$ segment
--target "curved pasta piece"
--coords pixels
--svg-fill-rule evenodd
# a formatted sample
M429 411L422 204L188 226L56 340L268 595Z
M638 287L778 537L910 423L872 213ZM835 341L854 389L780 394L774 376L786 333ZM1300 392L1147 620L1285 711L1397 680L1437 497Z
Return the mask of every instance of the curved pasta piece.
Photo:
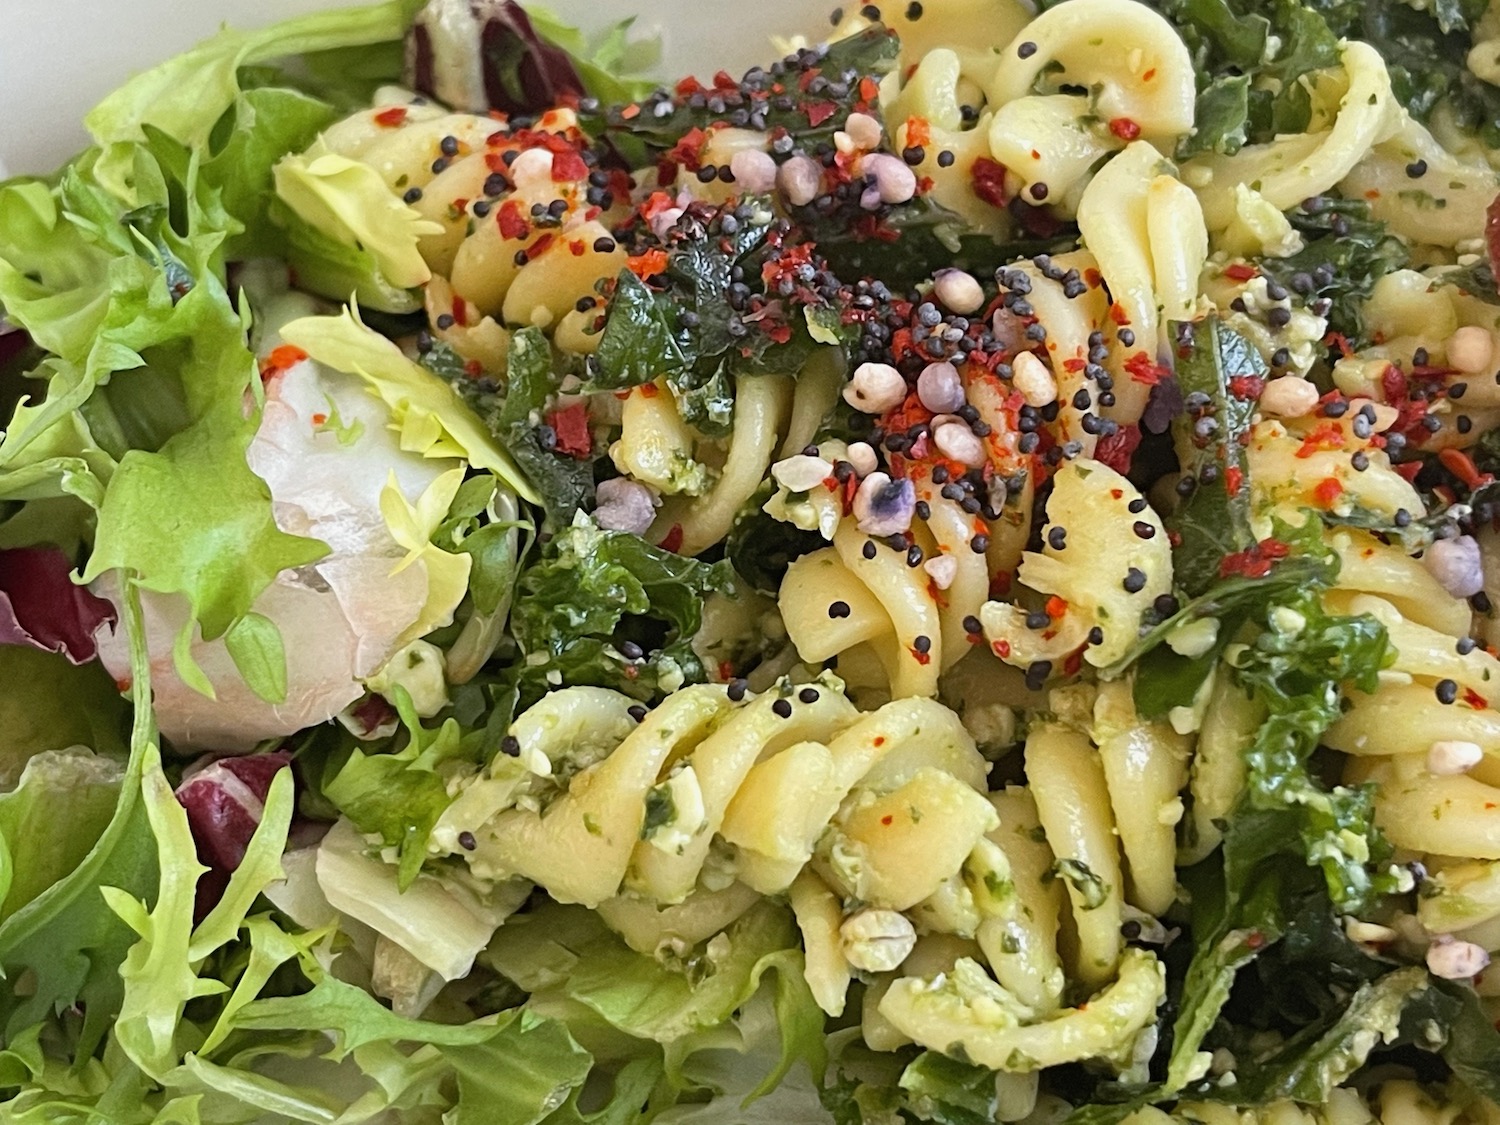
M804 951L804 976L818 1005L826 1014L836 1017L843 1013L849 986L853 979L853 971L841 948L839 931L843 918L842 904L819 876L811 871L803 871L788 889L788 897L802 935Z
M619 892L645 820L645 800L667 759L698 741L731 706L723 686L701 685L678 690L654 710L604 759L574 775L565 793L541 813L516 808L502 813L485 828L474 854L493 868L522 875L541 886L557 901L594 907Z
M1234 221L1236 184L1249 183L1278 210L1287 211L1302 200L1326 192L1345 178L1373 147L1390 138L1402 125L1404 115L1392 94L1389 75L1381 56L1372 46L1356 41L1346 41L1341 47L1341 62L1349 83L1332 128L1322 132L1298 134L1261 144L1246 145L1233 155L1207 155L1188 162L1183 169L1185 179L1196 186L1209 231L1220 231Z
M1349 173L1339 186L1345 197L1367 200L1371 216L1385 223L1391 231L1414 242L1450 247L1483 236L1485 210L1500 190L1500 179L1489 165L1463 160L1442 146L1420 123L1407 119L1397 134L1372 149ZM1407 168L1425 165L1424 175L1414 179Z
M1087 97L1069 94L1023 96L999 106L989 118L987 140L990 155L1023 182L1018 195L1031 204L1047 203L1067 213L1076 213L1082 188L1101 159L1122 147L1124 143L1094 114Z
M998 847L1005 861L1005 870L976 850L974 862L985 864L980 872L986 916L980 926L977 938L998 981L1036 1012L1044 1016L1060 1007L1066 978L1057 949L1057 937L1064 892L1052 873L1056 859L1046 839L1032 795L1023 787L1011 786L989 797L1001 821L1000 827L989 833L988 840Z
M1168 20L1144 5L1124 0L1070 0L1046 10L1022 29L1004 50L986 92L991 103L999 106L1029 95L1039 84L1090 88L1097 116L1107 121L1125 119L1133 123L1144 138L1169 144L1192 129L1196 94L1194 68L1186 46Z
M1422 853L1490 860L1500 859L1500 788L1465 775L1436 776L1426 771L1418 754L1416 762L1407 764L1396 758L1381 764L1367 776L1379 786L1375 812L1376 823L1394 845Z

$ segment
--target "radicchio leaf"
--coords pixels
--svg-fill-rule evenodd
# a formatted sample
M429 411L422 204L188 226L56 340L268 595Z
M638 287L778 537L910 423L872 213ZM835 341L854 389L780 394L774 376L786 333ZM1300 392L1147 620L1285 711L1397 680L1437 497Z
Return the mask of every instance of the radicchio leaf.
M221 758L187 777L176 789L177 800L185 808L199 861L209 869L198 883L195 916L201 919L220 900L230 875L239 867L262 816L265 802L276 773L290 765L291 757L285 750L248 756Z
M569 53L539 36L523 8L512 0L430 0L412 25L407 44L407 81L414 89L456 108L479 112L492 108L513 115L534 114L585 95L585 85Z
M71 581L72 561L62 550L52 547L30 547L0 550L0 644L23 645L63 655L75 665L89 662L96 656L95 632L102 624L116 620L114 606Z

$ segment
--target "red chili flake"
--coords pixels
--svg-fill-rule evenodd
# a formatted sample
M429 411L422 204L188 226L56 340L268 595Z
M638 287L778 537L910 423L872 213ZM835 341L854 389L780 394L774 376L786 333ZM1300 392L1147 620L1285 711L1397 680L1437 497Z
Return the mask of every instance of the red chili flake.
M877 736L872 742L873 747L878 748L884 745L887 740L885 736Z
M1131 323L1127 314L1123 307L1117 302L1111 304L1109 311L1110 317L1114 324L1122 327L1127 326Z
M684 537L683 526L679 523L673 525L658 545L661 549L674 554L681 547Z
M1314 490L1314 498L1324 507L1329 507L1344 491L1342 483L1334 477L1328 477L1321 480Z
M497 225L502 238L508 240L525 238L530 232L530 228L518 203L513 199L506 199L497 212Z
M1261 948L1265 945L1265 937L1259 930L1252 930L1246 936L1245 941L1248 948L1252 950L1257 950Z
M555 240L553 234L547 233L538 238L525 249L525 255L528 261L534 260L545 252Z
M894 818L893 814L886 814L881 819L881 824L885 826L889 826L893 824Z
M1108 125L1110 132L1119 138L1128 141L1133 141L1139 137L1141 130L1139 124L1127 116L1111 119Z
M911 146L920 146L924 147L931 143L930 125L927 119L920 116L912 115L907 118L906 125L906 145Z
M277 377L296 364L308 358L307 353L298 347L284 344L273 349L258 368L263 382Z
M675 92L680 96L686 98L695 93L702 92L704 88L694 76L688 76L678 81L675 87Z
M822 101L804 104L803 110L812 127L817 127L834 115L839 107L832 101Z
M476 359L470 359L464 363L464 371L467 377L474 379L479 378L483 373L483 368L480 362Z
M1078 673L1081 667L1083 650L1081 648L1068 654L1064 661L1063 668L1063 672L1065 676L1072 676Z
M407 117L407 108L402 106L394 106L378 112L374 115L374 122L382 127L391 128L401 125Z
M1320 424L1307 434L1294 456L1305 459L1318 452L1342 448L1345 443L1345 431L1337 421L1327 421Z
M1101 438L1097 444L1095 451L1096 460L1122 474L1128 473L1133 454L1142 441L1142 434L1139 426L1135 424L1123 425L1113 434Z
M1500 194L1488 206L1486 210L1485 239L1489 263L1497 278L1500 278Z
M871 104L877 99L879 92L879 87L875 80L867 75L860 79L859 86L859 93L861 100Z
M631 103L622 108L619 114L622 120L632 120L640 114L641 110L639 105Z
M570 149L564 152L554 153L551 171L551 179L555 182L574 182L586 179L589 173L589 167L578 152Z
M1243 263L1234 263L1225 268L1224 275L1233 280L1242 282L1250 280L1258 276L1259 271L1253 266Z
M1243 471L1236 466L1228 466L1224 472L1225 487L1230 497L1238 495L1243 485Z
M1153 387L1172 374L1169 369L1153 361L1146 352L1140 351L1130 356L1123 365L1134 381Z
M997 656L1003 659L1008 659L1011 654L1011 647L1008 641L1002 640L994 641L992 647Z
M625 664L621 670L626 679L632 680L637 679L640 673L639 666L632 664Z
M556 433L555 451L582 460L588 459L592 452L592 439L589 429L586 406L581 401L547 415L547 423Z
M1287 556L1290 550L1287 545L1273 538L1268 538L1240 552L1226 556L1220 563L1219 572L1221 577L1241 576L1251 578L1261 578L1270 573L1274 561Z
M1325 346L1337 347L1344 358L1348 358L1354 355L1354 350L1346 336L1337 332L1330 332L1322 339Z
M1151 68L1143 73L1142 80L1148 82L1153 80L1157 73L1156 68Z
M319 412L321 413L315 413L311 416L311 420L314 426L322 426L326 424L328 420L328 414Z
M911 655L920 665L928 665L931 661L931 651L923 652L913 647L908 649Z
M1459 449L1447 448L1438 452L1438 458L1441 464L1472 492L1494 480L1492 474L1481 473L1469 455Z
M582 257L586 252L586 247L584 243L581 239L573 239L568 242L568 247L571 254L576 257Z
M643 383L637 389L643 398L655 398L659 393L659 387L654 383Z
M1413 483L1423 466L1422 461L1410 461L1393 465L1394 470L1406 480Z
M454 319L455 324L461 327L466 327L468 323L467 314L468 316L467 303L462 297L455 295L452 302L451 313Z
M732 662L728 660L720 661L718 668L718 677L720 681L727 681L734 678L734 666Z
M1009 595L1012 585L1012 575L1005 571L999 571L991 578L989 586L989 595L992 600L1002 600Z
M1004 183L1007 170L1002 164L988 157L977 157L973 163L971 170L971 189L978 198L994 207L1001 208L1005 207L1009 201L1004 189Z
M639 277L643 279L662 273L667 268L668 258L666 252L660 249L651 249L641 254L628 257L626 265L628 269Z
M1231 377L1228 381L1228 390L1233 397L1245 401L1254 401L1259 398L1265 387L1265 379L1261 377L1252 375L1238 375Z
M1069 604L1063 599L1055 595L1051 595L1045 604L1045 611L1050 618L1057 620L1066 614Z
M685 167L688 171L695 172L701 167L703 150L709 138L703 129L695 127L686 133L668 150L658 159L658 183L670 183L675 180L678 166Z
M1471 688L1466 687L1462 696L1464 703L1476 710L1485 710L1488 706L1488 701Z
M1109 490L1112 499L1119 500L1123 498L1123 489L1113 488Z

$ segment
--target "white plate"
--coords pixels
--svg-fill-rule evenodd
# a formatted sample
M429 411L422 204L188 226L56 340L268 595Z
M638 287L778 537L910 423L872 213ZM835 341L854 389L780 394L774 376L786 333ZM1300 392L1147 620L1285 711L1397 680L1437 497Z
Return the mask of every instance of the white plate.
M250 28L313 9L344 6L349 0L0 0L0 173L47 173L88 142L80 121L92 105L132 75L214 33L224 23ZM770 38L801 34L816 37L828 26L823 0L759 0L735 3L718 0L553 0L547 6L584 28L601 28L635 13L641 35L660 34L664 54L661 75L675 78L692 72L706 78L721 68L736 74L778 56Z

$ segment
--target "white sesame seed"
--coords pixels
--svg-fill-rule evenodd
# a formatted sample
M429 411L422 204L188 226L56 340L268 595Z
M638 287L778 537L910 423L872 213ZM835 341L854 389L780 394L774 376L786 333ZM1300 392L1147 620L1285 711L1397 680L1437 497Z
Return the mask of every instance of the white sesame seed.
M816 487L833 474L833 464L822 457L799 454L775 463L771 469L772 476L778 483L792 492L806 492Z
M777 184L789 203L794 206L804 206L817 196L821 186L822 168L815 160L805 156L793 156L781 165L777 174Z
M867 114L856 112L850 114L845 122L843 131L857 149L867 151L878 148L882 139L882 129L878 120Z
M1304 417L1316 407L1320 395L1315 385L1305 379L1295 376L1284 376L1267 382L1258 401L1258 406L1263 413L1285 418Z
M750 194L767 194L774 188L777 176L777 167L773 158L767 153L758 149L740 149L730 157L730 168L740 192Z
M1461 535L1453 538L1436 540L1427 550L1422 560L1427 569L1449 594L1456 598L1468 598L1479 592L1484 586L1484 575L1482 555L1476 540L1472 536Z
M966 271L951 268L938 271L934 276L933 296L948 309L955 313L966 314L978 311L984 302L984 291L979 282Z
M972 467L978 467L986 461L986 455L983 443L966 423L960 422L948 422L933 429L932 438L939 451L946 457Z
M1469 325L1458 328L1447 341L1446 354L1448 365L1468 375L1487 373L1492 365L1494 347L1492 335L1482 327Z
M1034 353L1022 350L1012 362L1013 384L1028 406L1039 408L1056 401L1058 390L1056 381L1052 374Z
M897 369L887 363L867 362L859 365L843 391L844 400L860 411L871 414L879 414L898 406L905 398L908 392L907 384Z
M1428 772L1438 776L1451 776L1465 773L1484 759L1483 749L1475 742L1460 740L1440 740L1432 743L1427 755L1426 763Z
M1439 978L1455 980L1472 978L1489 965L1490 955L1480 946L1471 942L1455 940L1446 936L1439 937L1428 949L1426 959L1429 970Z
M965 404L965 396L963 385L957 369L951 362L939 361L928 365L922 371L917 382L918 397L923 406L935 413L953 413Z

